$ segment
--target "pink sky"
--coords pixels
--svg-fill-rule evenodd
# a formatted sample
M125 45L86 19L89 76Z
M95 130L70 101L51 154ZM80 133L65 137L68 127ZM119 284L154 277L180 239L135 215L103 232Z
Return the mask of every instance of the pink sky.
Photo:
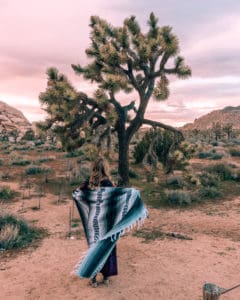
M121 25L123 20L134 13L144 31L149 14L152 10L158 18L160 25L168 25L172 26L180 41L181 53L191 67L193 75L191 79L182 81L177 80L171 81L171 94L168 100L160 103L152 100L148 108L148 117L172 125L179 126L188 122L193 122L195 118L207 113L212 110L222 108L229 105L234 106L240 105L239 97L240 87L240 2L235 0L182 1L174 0L131 1L121 0L117 1L97 0L82 1L76 0L43 0L39 1L29 0L0 0L0 100L20 109L30 121L41 120L44 116L38 100L38 94L46 89L46 69L52 66L57 67L61 73L65 73L77 88L86 92L92 90L91 84L76 76L70 67L72 63L79 63L84 65L87 61L85 50L90 42L89 37L89 20L91 15L99 15L114 25Z

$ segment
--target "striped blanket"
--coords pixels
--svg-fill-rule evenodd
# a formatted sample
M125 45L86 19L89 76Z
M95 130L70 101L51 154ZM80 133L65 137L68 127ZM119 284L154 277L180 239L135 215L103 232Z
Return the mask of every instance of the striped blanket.
M146 208L141 200L139 191L133 188L104 187L93 190L78 190L73 191L72 195L78 209L82 222L84 230L89 247L87 254L77 265L75 270L77 275L84 278L93 278L101 270L113 248L114 248L119 237L123 234L125 230L142 221L146 218L147 214Z

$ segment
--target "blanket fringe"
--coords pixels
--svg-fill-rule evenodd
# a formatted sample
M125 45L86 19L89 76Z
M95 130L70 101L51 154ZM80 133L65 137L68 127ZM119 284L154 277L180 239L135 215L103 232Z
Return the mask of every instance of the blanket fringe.
M142 225L143 226L145 220L148 216L148 212L149 211L145 210L143 215L133 223L128 226L124 229L123 229L116 233L111 236L111 242L114 242L118 240L120 236L122 236L127 232L129 232L135 228L139 229ZM87 255L87 254L91 247L86 251L84 251L78 262L74 267L73 272L72 270L71 275L75 275L74 274L79 276L78 271L81 265L81 264ZM106 262L104 262L99 265L99 266L95 271L90 277L91 278L92 278L98 274L102 269L105 263Z

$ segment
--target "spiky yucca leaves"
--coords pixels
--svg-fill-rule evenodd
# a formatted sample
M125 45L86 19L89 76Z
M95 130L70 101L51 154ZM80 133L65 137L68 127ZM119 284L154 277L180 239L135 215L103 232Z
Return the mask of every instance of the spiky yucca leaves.
M40 94L39 98L44 110L48 113L48 118L43 122L38 122L38 127L44 131L48 131L49 130L59 136L63 145L67 150L71 150L82 144L83 140L80 135L82 122L81 121L81 115L85 110L84 106L80 105L78 94L74 87L70 83L66 76L58 72L57 68L51 68L47 70L48 79L46 91Z
M144 35L134 15L126 19L122 27L114 27L98 16L92 16L90 26L92 28L91 35L92 44L86 51L88 57L92 58L93 62L85 67L78 65L72 65L73 69L79 74L84 74L85 79L90 79L99 83L100 88L113 92L121 90L128 92L134 89L147 93L151 87L154 97L158 100L164 100L168 98L169 94L168 85L169 83L165 74L174 74L181 78L185 78L191 75L190 67L186 66L182 57L177 55L179 51L179 45L177 37L172 32L172 28L168 26L158 27L158 20L152 12L148 21L149 31ZM171 57L175 57L172 68L167 68L166 65ZM154 89L152 80L159 78L156 84Z
M59 137L64 148L69 151L72 151L80 146L93 135L93 130L95 134L99 126L104 125L108 128L111 124L115 122L116 117L104 91L105 90L99 89L95 92L94 99L89 98L83 93L76 91L65 75L61 74L56 68L51 68L47 70L48 80L46 91L40 94L39 99L48 116L44 122L39 122L37 125L39 129L46 132L50 135L54 134Z
M100 126L101 130L97 144L101 146L100 140L106 137L110 146L110 135L116 131L118 141L119 163L118 170L121 180L120 185L129 185L129 145L133 136L143 124L166 129L181 135L175 128L156 121L146 120L145 114L149 101L152 97L158 100L166 100L169 95L169 84L168 75L175 75L182 79L191 75L190 67L186 66L182 57L178 56L179 50L178 38L173 34L171 27L167 26L159 27L157 17L151 12L148 22L148 31L143 33L135 17L131 16L124 21L122 26L114 27L106 21L97 16L92 16L90 22L91 31L90 36L91 44L86 53L91 62L85 66L72 64L75 73L82 75L86 79L97 84L97 90L92 98L82 93L77 93L64 76L52 70L48 73L50 87L48 96L52 99L47 98L45 102L52 104L45 109L52 116L45 124L50 125L54 117L65 123L63 127L58 126L59 133L68 138L68 142L73 148L78 142L77 134L83 130L90 134L95 133ZM124 104L117 97L119 92L127 94L133 91L137 93L125 97ZM66 117L61 118L66 110ZM137 99L131 98L137 94ZM75 104L75 98L80 104ZM75 114L75 108L80 109ZM61 87L67 89L62 92ZM44 98L42 94L41 97L44 104ZM61 104L64 98L65 104Z

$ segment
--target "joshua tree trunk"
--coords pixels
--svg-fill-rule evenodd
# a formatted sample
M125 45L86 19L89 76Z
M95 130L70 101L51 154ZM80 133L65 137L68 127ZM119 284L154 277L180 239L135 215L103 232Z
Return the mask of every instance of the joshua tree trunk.
M121 186L128 186L129 184L129 146L127 141L125 140L127 139L119 139L119 155L118 170L120 178L118 184Z

